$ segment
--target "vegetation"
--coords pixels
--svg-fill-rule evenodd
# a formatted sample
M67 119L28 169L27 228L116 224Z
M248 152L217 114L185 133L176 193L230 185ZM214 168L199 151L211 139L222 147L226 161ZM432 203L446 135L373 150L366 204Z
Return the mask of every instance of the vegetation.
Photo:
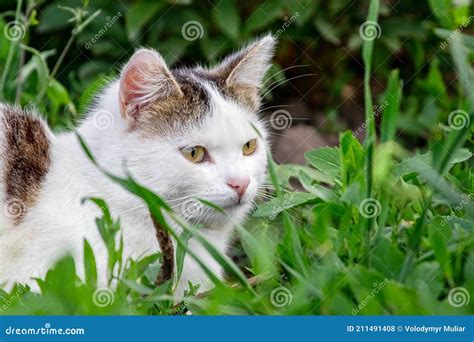
M20 284L8 293L0 290L0 314L183 314L189 309L195 314L277 314L298 315L331 314L474 314L474 304L469 295L474 292L474 175L472 169L474 102L472 60L474 41L468 34L471 25L470 6L451 1L430 0L428 6L375 1L353 5L351 1L258 1L237 6L236 1L219 1L210 14L208 3L134 1L125 9L120 3L63 1L40 4L18 0L16 9L7 8L0 20L0 30L14 39L0 39L1 94L4 100L36 105L55 129L71 129L90 101L115 71L111 61L125 61L135 43L157 47L171 64L186 63L197 60L215 62L221 55L257 34L270 30L279 35L280 45L270 81L282 82L299 73L298 68L284 69L317 58L322 73L328 61L339 61L317 88L324 100L308 98L311 107L327 112L321 130L326 134L340 132L338 146L309 150L305 155L308 165L277 165L270 160L269 177L274 189L269 200L259 204L244 227L236 227L239 240L230 257L218 253L200 236L198 227L189 227L155 194L135 182L132 174L127 180L107 175L147 203L155 219L166 229L165 212L182 225L186 234L177 237L171 229L167 230L177 241L177 260L187 252L186 240L192 236L203 243L228 272L225 283L210 275L217 287L204 295L197 295L198 288L191 286L187 297L177 305L173 300L171 281L155 286L162 259L160 253L140 260L121 260L120 225L111 218L105 199L92 199L104 212L96 223L109 249L109 279L118 283L114 289L98 288L94 257L88 242L84 241L84 262L88 265L85 279L78 279L73 258L63 258L40 283L41 294L31 292ZM362 79L364 118L354 125L339 106L344 88ZM271 104L290 99L295 85L298 90L309 84L288 81L265 97ZM202 26L203 37L184 39L183 24L195 20Z

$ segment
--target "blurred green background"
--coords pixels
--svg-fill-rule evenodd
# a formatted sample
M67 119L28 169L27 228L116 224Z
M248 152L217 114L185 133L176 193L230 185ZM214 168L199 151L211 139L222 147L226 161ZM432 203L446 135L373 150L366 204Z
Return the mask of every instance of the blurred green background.
M354 129L363 123L363 70L361 56L362 38L358 31L366 16L369 2L345 0L247 1L89 1L85 6L80 0L23 1L23 20L27 25L22 42L41 54L30 59L32 51L25 51L21 66L15 58L3 91L6 101L19 101L24 105L34 101L45 112L51 125L58 128L69 127L83 114L93 95L109 79L114 76L138 46L157 48L171 66L215 63L221 58L259 35L270 32L278 37L279 43L275 63L269 75L273 77L265 84L275 86L266 97L268 107L284 105L293 118L293 126L302 126L288 132L288 137L277 143L276 159L300 162L297 152L294 159L280 145L290 145L295 149L299 135L309 136L312 127L317 127L317 137L309 137L303 149L337 143L337 133L344 129ZM375 47L372 90L379 105L390 69L399 69L405 99L398 124L399 138L407 147L423 147L430 136L436 133L438 122L446 120L451 108L459 105L459 98L450 96L455 87L452 63L437 28L453 29L462 26L464 33L470 33L469 3L440 0L414 2L408 1L384 0L380 8L380 36ZM0 6L0 30L14 18L15 1L1 1ZM10 41L3 38L0 43L0 62L7 61ZM58 81L46 86L47 74L51 72L66 47L66 52L53 77ZM187 23L195 24L189 33L196 35L185 38L183 34ZM45 88L46 101L38 101L38 92ZM75 25L82 25L80 32L73 33ZM17 82L23 83L21 93L17 91ZM63 6L78 9L74 14ZM81 24L73 21L79 17Z

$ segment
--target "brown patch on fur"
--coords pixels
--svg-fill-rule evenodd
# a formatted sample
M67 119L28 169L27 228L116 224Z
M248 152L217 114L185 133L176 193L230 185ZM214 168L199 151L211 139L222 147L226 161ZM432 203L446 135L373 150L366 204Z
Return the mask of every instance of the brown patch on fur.
M227 79L231 73L240 62L242 58L246 55L242 52L229 58L227 63L223 65L218 69L213 71L209 71L202 69L194 71L197 75L206 81L213 83L224 96L246 107L252 112L258 111L261 104L261 99L259 95L259 90L258 88L235 84L228 84Z
M45 126L41 120L21 110L7 107L3 107L3 112L4 142L3 151L5 163L4 176L6 199L7 203L11 202L21 207L21 211L14 215L14 220L15 224L20 223L26 213L27 209L33 205L41 189L41 185L49 169L51 163L50 150L50 143L48 139Z
M140 128L145 132L153 134L162 134L168 132L172 133L176 132L176 128L185 126L188 122L194 122L198 121L209 111L210 103L209 95L200 80L194 76L191 70L181 69L171 71L183 94L180 96L172 95L162 101L157 101L141 111L140 115L136 123L136 127Z
M149 106L140 110L140 115L136 117L132 129L138 128L147 135L175 133L177 128L182 127L191 122L198 122L210 110L210 96L204 86L205 82L214 85L223 96L244 106L253 112L258 111L261 103L258 88L235 84L231 85L227 84L227 72L231 72L232 68L239 63L240 59L237 55L234 62L227 63L226 68L218 73L212 72L202 69L178 69L170 70L173 78L179 86L182 94L173 94L163 100L156 101Z

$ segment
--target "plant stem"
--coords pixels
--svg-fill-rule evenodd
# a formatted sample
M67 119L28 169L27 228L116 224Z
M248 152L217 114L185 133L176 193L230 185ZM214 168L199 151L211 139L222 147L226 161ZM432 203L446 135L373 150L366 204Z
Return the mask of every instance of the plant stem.
M156 220L154 216L150 213L155 230L157 239L159 243L162 256L162 263L160 271L155 283L158 286L164 283L172 278L174 273L174 249L172 240L167 230Z
M373 109L373 104L370 84L372 65L373 50L374 42L372 38L364 42L362 54L364 63L364 94L365 116L366 123L368 127L366 134L364 143L365 149L365 160L366 198L372 198L373 194L373 159L376 137L375 123ZM371 260L371 233L375 224L375 216L367 219L367 226L365 234L365 250L366 256L365 258L367 266L370 266ZM369 6L369 12L367 18L367 22L377 22L379 7L379 0L372 0Z
M39 104L47 91L49 87L49 83L53 80L59 70L60 67L75 38L75 34L72 34L68 41L66 45L54 66L53 69L48 78L48 82L46 84L41 90L36 100L36 104Z
M26 21L25 26L25 32L28 32L29 28L29 18L31 13L35 6L34 7L34 2L31 2L27 7L25 14ZM17 84L15 98L15 102L18 103L20 102L23 84L23 80L18 81L17 79ZM20 72L22 67L23 67L25 60L26 51L23 49L20 50L20 55L18 67L18 72Z
M5 96L4 90L6 86L6 83L11 65L13 60L14 54L19 45L21 39L17 39L19 40L13 40L10 45L8 54L5 66L2 75L0 86L0 97L4 100ZM22 4L22 0L17 0L17 6L15 14L15 22L19 22L19 19L21 11Z

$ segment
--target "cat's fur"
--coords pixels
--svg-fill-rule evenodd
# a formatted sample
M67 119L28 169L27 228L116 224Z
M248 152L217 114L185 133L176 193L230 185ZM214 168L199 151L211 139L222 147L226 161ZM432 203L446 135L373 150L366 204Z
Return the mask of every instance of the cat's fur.
M258 189L264 183L268 149L266 128L257 115L260 102L258 91L270 63L275 43L272 37L266 36L226 59L215 68L169 69L156 50L139 49L124 68L119 79L109 85L97 100L78 130L100 165L109 172L123 176L127 169L138 181L169 201L176 211L192 222L204 224L203 234L224 253L228 247L234 224L214 210L190 200L190 195L202 198L224 207L236 222L242 222L251 207ZM33 277L42 277L57 259L66 253L72 253L83 276L83 239L89 241L96 255L100 281L104 283L107 253L94 221L102 213L94 204L81 201L87 197L100 197L106 200L114 217L120 219L125 246L124 257L137 259L160 250L149 214L143 202L109 180L88 159L73 133L53 135L40 117L11 106L0 105L0 260L0 284L26 283L36 288ZM208 287L209 280L194 260L186 256L183 274L177 286L177 293L183 294L189 281ZM192 163L181 154L180 148L195 145L205 146L213 160L197 164ZM215 274L222 274L221 268L198 242L191 240L190 246ZM228 184L229 180L248 176L251 180L247 190L240 202L234 189ZM253 137L258 140L257 152L249 156L242 155L242 146Z

